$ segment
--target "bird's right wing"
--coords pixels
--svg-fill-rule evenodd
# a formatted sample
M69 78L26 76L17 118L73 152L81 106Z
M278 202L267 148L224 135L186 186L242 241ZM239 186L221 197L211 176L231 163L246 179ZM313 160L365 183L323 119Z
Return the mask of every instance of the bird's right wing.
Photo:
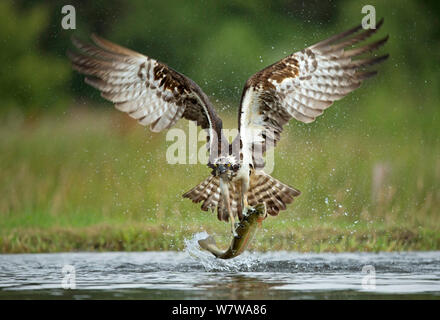
M182 117L196 122L198 126L208 131L208 147L211 152L220 148L222 121L216 113L206 95L195 82L164 64L154 59L115 44L95 35L91 35L94 44L88 44L73 37L72 41L79 52L67 52L75 70L87 76L85 82L101 91L102 97L114 103L117 109L126 113L144 126L150 125L150 129L155 133L171 127Z

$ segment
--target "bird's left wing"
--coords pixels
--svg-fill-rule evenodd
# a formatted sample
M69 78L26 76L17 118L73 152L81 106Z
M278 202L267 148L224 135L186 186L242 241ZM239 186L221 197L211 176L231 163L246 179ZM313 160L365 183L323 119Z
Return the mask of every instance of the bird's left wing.
M249 78L243 91L239 113L239 135L234 142L233 146L241 145L241 149L245 156L252 157L251 162L256 168L264 166L263 155L265 151L279 141L283 126L292 118L305 123L310 123L332 104L360 86L362 81L376 74L376 71L361 71L366 67L380 62L386 59L388 55L362 59L352 59L362 54L377 49L387 41L388 37L358 48L345 50L350 47L369 37L379 29L383 21L382 19L377 25L376 29L371 29L359 32L363 28L359 26L292 54L260 71Z

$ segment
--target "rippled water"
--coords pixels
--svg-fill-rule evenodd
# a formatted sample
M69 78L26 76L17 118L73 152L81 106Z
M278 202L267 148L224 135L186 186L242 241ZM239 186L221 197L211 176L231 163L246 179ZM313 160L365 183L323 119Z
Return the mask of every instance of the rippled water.
M25 254L0 254L0 299L30 298L35 299L57 299L61 298L86 299L92 298L103 299L294 299L300 298L313 299L387 298L391 299L408 298L440 299L440 252L378 253L307 254L287 252L246 253L232 260L220 260L199 249L195 241L203 235L197 235L187 242L186 252L129 252L89 253ZM375 287L362 287L362 279L367 276L372 277L371 266L368 273L362 273L363 267L369 265L374 267L376 280ZM75 284L76 289L63 289L63 286ZM71 267L75 269L75 281L69 276L73 275ZM371 281L365 284L373 285Z

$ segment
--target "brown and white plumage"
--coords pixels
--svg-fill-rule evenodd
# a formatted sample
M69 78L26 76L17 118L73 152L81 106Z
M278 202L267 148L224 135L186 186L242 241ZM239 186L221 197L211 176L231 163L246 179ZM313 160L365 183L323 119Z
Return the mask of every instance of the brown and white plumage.
M247 195L248 199L248 205L253 207L259 203L266 203L267 213L271 215L277 215L280 210L286 210L286 205L293 202L294 198L300 195L299 191L281 182L267 174L261 172L258 174L251 174L250 179L250 187ZM229 221L229 215L225 206L221 199L221 193L219 177L211 176L183 195L196 203L202 202L202 210L206 211L217 208L218 220ZM231 191L229 195L231 206L234 216L236 216L241 220L243 216L241 185L241 180L236 180L230 184Z
M336 101L342 98L360 86L363 80L375 75L377 71L364 71L365 67L376 64L386 59L388 55L357 59L360 55L376 50L387 41L387 37L372 43L354 49L350 48L374 34L383 25L381 20L375 29L364 30L359 26L292 54L256 73L247 80L242 95L239 112L239 134L230 145L222 133L222 123L209 100L197 84L187 77L156 60L112 43L94 35L92 37L94 44L88 44L76 39L72 40L80 53L69 53L74 69L86 75L86 82L99 90L104 98L114 103L116 108L127 113L144 125L150 125L151 130L157 132L171 127L181 118L192 120L208 132L208 144L210 155L208 166L212 169L212 175L183 195L195 202L202 202L202 210L217 209L218 219L233 222L235 217L241 219L248 206L265 203L269 215L277 215L301 193L265 173L263 157L267 149L276 145L280 139L283 126L292 118L305 123L311 123Z
M292 118L305 123L311 123L336 101L341 99L361 85L362 81L375 75L377 71L361 71L366 67L379 63L387 59L388 55L370 58L354 59L360 55L377 49L387 41L388 37L355 49L345 50L351 46L359 43L377 32L383 23L383 18L374 29L363 30L361 25L292 54L256 73L247 80L242 96L239 114L239 128L240 134L234 143L241 141L242 146L245 150L253 153L253 162L255 167L262 167L264 164L261 156L269 146L274 146L279 141L283 126Z
M221 137L222 122L206 95L195 82L164 64L156 60L115 44L95 35L91 35L94 44L88 44L73 37L72 42L80 52L68 52L74 69L86 75L85 82L101 91L102 97L114 103L117 109L126 113L144 126L149 125L152 132L158 132L171 127L182 117L196 122L200 127L208 131L209 146L219 150L221 146L219 142Z

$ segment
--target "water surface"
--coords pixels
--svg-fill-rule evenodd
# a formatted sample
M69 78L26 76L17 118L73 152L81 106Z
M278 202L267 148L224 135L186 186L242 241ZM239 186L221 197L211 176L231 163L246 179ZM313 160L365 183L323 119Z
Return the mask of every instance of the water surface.
M21 254L0 254L0 299L270 299L365 299L370 298L383 299L440 299L440 252L368 253L331 253L309 254L290 252L246 253L232 260L219 260L199 249L194 238L188 242L184 252L125 252L89 253Z

